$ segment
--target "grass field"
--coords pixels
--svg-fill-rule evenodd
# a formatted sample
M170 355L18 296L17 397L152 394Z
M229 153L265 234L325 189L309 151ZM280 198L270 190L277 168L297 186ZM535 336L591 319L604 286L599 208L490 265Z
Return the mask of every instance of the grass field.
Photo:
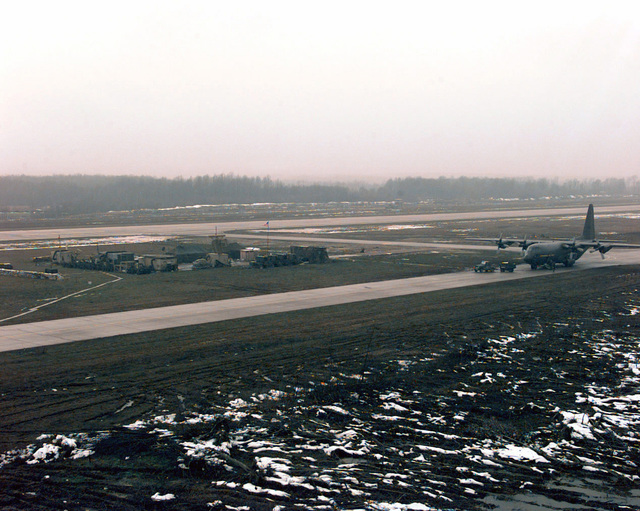
M35 312L3 323L7 324L29 321L39 321L64 317L113 312L160 306L239 297L391 279L411 277L469 269L487 254L465 251L448 253L427 252L386 254L336 259L324 265L303 265L265 269L237 267L140 275L116 274L111 275L96 271L59 268L64 280L49 281L0 276L0 302L5 303L0 319L10 318L38 305L87 289L89 290L42 308ZM33 251L6 251L14 266L23 269L36 269L32 262ZM89 289L101 283L114 281L116 277L122 279L97 289ZM139 253L144 253L144 247L129 247ZM513 258L513 254L502 254L503 259Z

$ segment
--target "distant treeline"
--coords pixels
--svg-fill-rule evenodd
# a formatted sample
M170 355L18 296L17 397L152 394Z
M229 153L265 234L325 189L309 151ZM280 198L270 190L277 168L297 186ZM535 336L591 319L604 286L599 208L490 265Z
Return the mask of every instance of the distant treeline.
M575 180L560 182L547 179L475 178L392 178L382 185L354 186L339 184L290 184L268 178L238 176L226 174L175 179L129 176L70 175L41 177L23 176L0 177L0 211L15 208L46 209L56 214L74 214L206 204L252 203L259 202L297 203L359 201L385 201L399 199L409 202L414 202L432 199L466 199L473 200L493 198L534 198L579 195L620 195L640 193L640 183L637 179Z

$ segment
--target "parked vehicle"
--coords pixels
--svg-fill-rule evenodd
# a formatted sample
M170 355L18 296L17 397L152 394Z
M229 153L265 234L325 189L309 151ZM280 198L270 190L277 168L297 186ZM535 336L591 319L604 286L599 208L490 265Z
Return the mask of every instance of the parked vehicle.
M516 266L517 265L513 262L505 261L500 263L500 272L512 272L515 270Z
M474 271L477 272L481 272L485 273L494 272L496 268L490 261L482 261L482 262L478 264L474 267Z

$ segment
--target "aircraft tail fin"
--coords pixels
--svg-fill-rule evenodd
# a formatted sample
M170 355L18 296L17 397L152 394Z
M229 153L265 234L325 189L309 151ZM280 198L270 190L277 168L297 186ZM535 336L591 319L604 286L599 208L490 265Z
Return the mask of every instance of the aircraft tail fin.
M595 234L594 211L593 204L589 204L588 210L583 230L581 237L582 240L595 240L596 236Z

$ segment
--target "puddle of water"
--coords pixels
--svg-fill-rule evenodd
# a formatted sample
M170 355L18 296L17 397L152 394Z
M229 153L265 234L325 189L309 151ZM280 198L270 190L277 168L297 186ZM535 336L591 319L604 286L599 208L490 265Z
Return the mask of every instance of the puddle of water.
M496 511L533 511L598 509L607 510L617 505L622 509L640 509L640 490L631 490L628 495L607 492L597 488L585 486L583 481L568 479L559 479L558 481L547 484L548 489L564 492L567 496L571 495L573 501L577 499L583 503L575 503L559 500L531 492L526 494L518 494L510 496L503 496L489 495L482 501ZM602 487L602 482L594 481L594 483Z
M520 494L511 496L508 500L503 500L505 497L488 496L483 499L484 503L489 505L493 509L497 511L536 511L559 510L569 510L594 509L587 506L563 502L540 495L533 494L529 495Z

